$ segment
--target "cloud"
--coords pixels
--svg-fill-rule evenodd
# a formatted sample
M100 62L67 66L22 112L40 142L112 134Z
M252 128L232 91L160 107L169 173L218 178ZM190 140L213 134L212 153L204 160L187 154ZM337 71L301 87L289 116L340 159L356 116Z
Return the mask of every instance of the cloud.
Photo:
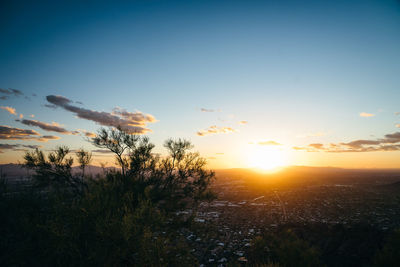
M5 125L0 125L0 139L5 140L34 140L42 142L46 142L49 140L53 140L60 139L60 137L56 136L42 136L37 132L33 130L16 128Z
M247 124L248 122L249 121L241 120L243 121L239 121L238 124L243 125Z
M65 134L72 135L70 134L75 135L79 133L78 131L69 131L59 125L58 123L54 122L51 124L35 120L29 120L26 119L22 120L17 120L26 125L39 127L40 128L47 131L51 131L60 133Z
M96 137L96 134L92 132L81 129L78 129L78 131L79 131L85 135L87 137L91 138Z
M323 149L324 145L319 143L312 143L314 144L309 144L309 147L317 149Z
M56 109L58 107L56 105L48 104L44 104L45 107L53 109Z
M9 126L4 125L0 125L0 135L16 135L21 136L40 135L39 133L33 130L27 129L14 128Z
M400 132L398 132L391 134L387 134L385 135L385 139L383 139L383 142L386 143L396 143L400 142Z
M9 88L7 89L0 88L0 93L2 94L9 95L18 96L16 97L21 96L24 94L20 91L21 90Z
M214 125L204 130L198 131L196 134L199 136L204 136L213 134L217 134L226 133L224 134L231 133L235 132L237 131L230 127L218 127L215 125Z
M12 149L18 146L19 145L9 144L0 144L0 150L8 149Z
M84 132L85 136L92 138L96 137L96 134L92 132L85 132L85 134Z
M217 155L223 155L225 154L220 152L218 153L214 153Z
M393 114L397 115L400 115L400 112L396 112Z
M36 139L41 142L46 142L50 140L57 140L61 138L57 136L48 135L44 135L46 136L42 136Z
M257 143L258 145L267 146L278 146L283 145L275 141L270 140L272 141L261 141Z
M362 117L371 117L375 116L375 114L363 112L362 111L359 115Z
M394 125L398 128L400 128L400 124L398 124Z
M140 134L144 134L152 131L146 127L147 123L152 123L157 121L152 115L148 114L144 114L141 112L127 112L125 109L115 108L112 113L95 111L79 107L72 105L72 101L62 96L50 95L46 97L48 102L55 106L60 107L75 114L79 118L93 121L101 125L106 126L110 126L115 127L120 126L124 130L130 133Z
M329 146L325 146L322 144L310 144L304 147L293 147L294 150L304 150L308 152L334 152L338 153L347 152L363 152L386 151L395 151L400 150L400 132L394 132L396 133L388 134L384 135L384 138L376 139L361 139L352 141L347 143L343 142L338 144L330 144Z
M212 109L201 108L201 110L200 108L201 112L216 112L214 111L216 110Z
M27 151L27 149L34 149L42 147L43 146L35 145L31 145L13 144L0 144L0 153L3 153L3 150L23 151Z
M10 97L7 96L0 96L0 100L6 100Z
M65 106L73 102L67 98L63 96L55 95L49 95L47 96L46 97L47 101L56 106L60 106L65 108Z
M382 142L378 140L356 140L346 143L341 143L341 145L347 146L351 148L359 148L365 145L378 145Z
M0 106L0 110L1 109L5 110L11 114L16 116L17 114L15 108L10 107L6 106Z
M144 114L140 112L129 112L124 109L117 107L118 108L114 108L112 114L115 115L122 117L127 120L128 120L130 124L143 126L147 123L152 123L157 122L157 121L154 116L153 116L149 114Z

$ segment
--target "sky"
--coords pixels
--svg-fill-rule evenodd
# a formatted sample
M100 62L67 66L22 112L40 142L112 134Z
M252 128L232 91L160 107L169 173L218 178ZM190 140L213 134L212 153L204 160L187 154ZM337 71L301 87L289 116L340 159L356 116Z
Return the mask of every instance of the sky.
M155 153L165 153L162 144L168 138L185 138L191 141L212 168L241 168L250 167L269 168L286 165L329 166L348 168L400 168L400 8L399 1L240 1L1 1L0 33L2 41L0 47L0 163L21 162L25 152L36 147L49 151L60 145L67 145L72 149L96 149L86 140L102 127L124 125L126 129L148 135L156 146ZM95 165L100 162L115 163L108 154L94 152Z

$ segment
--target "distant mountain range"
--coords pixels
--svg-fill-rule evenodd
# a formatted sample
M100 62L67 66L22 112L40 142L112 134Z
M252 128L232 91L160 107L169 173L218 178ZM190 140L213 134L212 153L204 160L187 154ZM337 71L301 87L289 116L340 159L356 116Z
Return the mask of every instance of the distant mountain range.
M227 182L239 180L251 184L263 184L278 183L283 185L304 184L310 184L317 185L329 183L340 184L391 184L396 182L400 182L400 169L348 169L328 167L289 166L278 172L272 173L264 173L256 170L243 168L229 169L219 169L215 170L218 181ZM0 164L0 173L8 179L18 179L29 176L33 173L22 167L18 164ZM88 174L95 175L104 173L100 166L88 165L85 171ZM73 169L73 173L78 173L82 170L76 165ZM114 169L114 167L109 167L106 169Z
M328 167L291 166L274 173L265 173L251 169L232 169L216 170L217 177L220 181L239 180L243 181L249 184L258 185L272 184L287 185L299 185L304 184L311 185L334 184L388 184L400 181L400 169L348 169Z
M18 164L0 164L0 173L7 179L18 179L18 178L30 176L33 172L25 168ZM85 172L89 174L95 175L103 173L103 169L98 166L90 165L86 167ZM81 172L81 169L77 166L76 166L72 168L72 173L77 173ZM116 169L113 167L108 167L105 169Z

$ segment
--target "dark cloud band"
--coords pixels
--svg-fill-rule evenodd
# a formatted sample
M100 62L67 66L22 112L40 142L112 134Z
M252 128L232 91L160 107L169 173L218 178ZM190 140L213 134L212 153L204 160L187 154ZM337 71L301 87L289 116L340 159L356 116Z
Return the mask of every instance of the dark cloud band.
M144 114L140 112L128 112L125 110L119 108L115 108L112 113L105 112L101 112L93 110L87 109L72 105L73 102L66 97L53 95L46 96L48 102L56 107L60 107L66 110L75 114L79 118L88 120L93 121L101 125L105 126L120 127L126 131L130 133L140 134L144 134L151 131L150 129L146 128L147 123L152 123L157 121L152 115L148 114Z

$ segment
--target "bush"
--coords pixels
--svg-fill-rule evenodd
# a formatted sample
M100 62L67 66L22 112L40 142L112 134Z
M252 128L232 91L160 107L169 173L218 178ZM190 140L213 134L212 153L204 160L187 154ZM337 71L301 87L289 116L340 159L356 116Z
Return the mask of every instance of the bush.
M150 143L148 138L129 134L120 129L101 129L97 137L91 140L96 146L108 149L114 153L122 171L112 171L96 179L85 176L84 171L91 158L90 153L82 150L77 151L78 162L82 171L81 175L72 174L73 159L68 156L70 150L66 147L61 147L46 156L39 150L26 153L24 166L35 171L33 176L34 186L18 194L9 194L3 188L1 194L0 216L5 219L1 221L0 265L5 266L15 265L20 266L69 266L73 265L94 266L135 266L196 265L197 261L190 253L190 246L176 232L183 226L189 226L193 216L179 217L177 211L184 209L190 209L194 212L200 200L210 198L209 184L214 177L214 173L205 169L206 161L196 153L190 152L192 145L186 140L167 140L165 146L169 152L168 156L162 158L151 152L155 145Z

